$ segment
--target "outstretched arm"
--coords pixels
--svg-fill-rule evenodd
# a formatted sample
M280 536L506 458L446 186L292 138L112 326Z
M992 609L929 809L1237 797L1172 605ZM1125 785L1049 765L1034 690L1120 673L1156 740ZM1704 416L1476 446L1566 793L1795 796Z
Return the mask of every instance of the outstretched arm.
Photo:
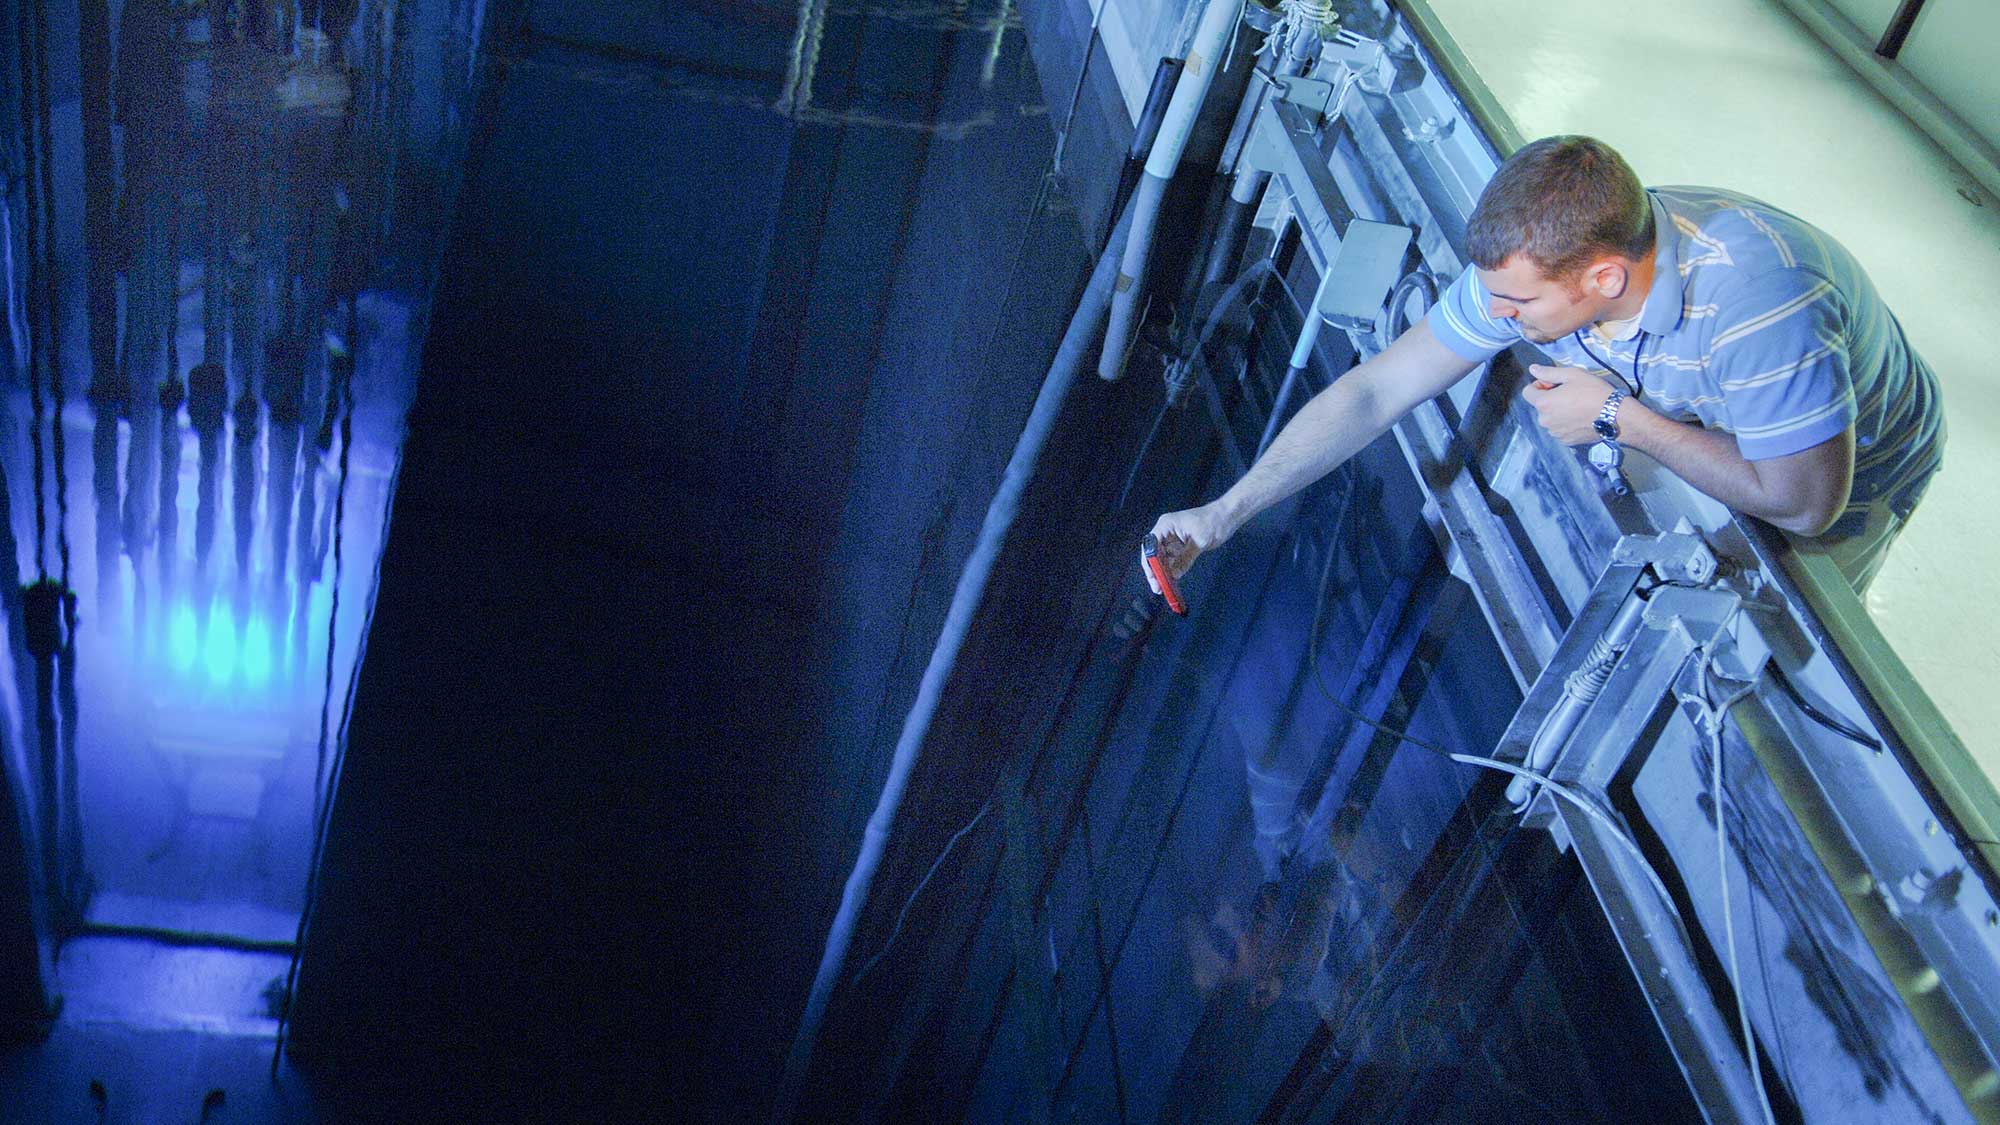
M1443 392L1477 365L1444 346L1421 320L1378 355L1352 369L1314 397L1289 421L1255 465L1220 497L1205 506L1161 515L1153 528L1163 558L1174 575L1184 574L1200 554L1219 545L1251 518L1325 476L1420 403Z

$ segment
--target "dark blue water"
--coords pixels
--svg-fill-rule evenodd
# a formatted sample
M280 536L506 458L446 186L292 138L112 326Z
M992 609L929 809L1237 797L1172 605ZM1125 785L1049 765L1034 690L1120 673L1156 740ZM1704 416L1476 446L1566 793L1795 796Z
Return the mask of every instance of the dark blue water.
M53 211L17 176L8 216L52 215L59 333L20 336L5 468L23 577L47 567L77 591L74 784L41 766L31 661L16 646L10 779L57 827L49 902L150 912L126 922L257 937L304 906L316 808L340 764L292 1013L293 1058L329 1104L367 1118L746 1120L768 1108L841 888L962 566L1092 258L1129 121L1100 52L1070 114L1083 38L1055 5L454 3L316 9L145 8L134 0L114 20L120 51L93 96L86 51L62 105L112 107L106 151L81 107L58 114ZM1219 435L1247 444L1262 427L1296 314L1271 284L1212 349L1216 393L1157 418L1172 293L1122 384L1079 387L917 780L820 1041L807 1116L1020 1120L1034 1098L1077 1120L1584 1119L1685 1116L1677 1080L1573 864L1482 812L1491 785L1348 718L1348 708L1455 749L1490 746L1518 700L1467 591L1445 571L1392 443L1255 525L1194 584L1195 617L1164 621L1139 588L1130 549L1156 509L1203 499L1229 480ZM55 387L62 386L67 519L54 492ZM1024 819L979 811L1024 769ZM20 322L33 329L38 288L18 267ZM56 42L90 31L53 3ZM189 390L178 415L156 405L176 379ZM33 531L38 455L47 535ZM1144 443L1138 488L1114 502ZM1021 975L1047 956L1040 993Z

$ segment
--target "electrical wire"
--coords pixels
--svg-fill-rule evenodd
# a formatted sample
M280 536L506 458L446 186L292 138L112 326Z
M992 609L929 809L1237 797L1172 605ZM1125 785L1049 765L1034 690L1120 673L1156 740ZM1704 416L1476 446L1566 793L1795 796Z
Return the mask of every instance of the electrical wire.
M329 726L340 615L339 611L344 562L343 541L353 433L353 371L360 361L357 353L354 365L328 386L331 399L340 404L338 475L332 517L333 564L324 677L314 783L314 837L304 902L296 930L293 951L285 978L285 999L275 1036L270 1072L275 1078L286 1040L309 921L313 912L333 800L333 787L345 758L344 749L337 750L332 774L328 772ZM333 732L335 748L344 748L360 660L356 651L339 725ZM358 350L358 301L351 293L347 300L348 341ZM371 597L360 636L364 639L374 611ZM392 504L386 496L383 503L385 523ZM382 562L378 551L377 573Z
M921 894L960 840L972 830L990 811L993 801L990 797L970 821L956 831L930 866L901 908L883 947L851 978L850 984L857 984L891 951L900 934L908 914ZM1053 960L1053 937L1051 933L1051 956Z
M1070 103L1062 125L1058 131L1050 166L1047 176L1060 176L1066 143L1071 132L1089 70L1091 59L1098 42L1102 15L1111 0L1099 0L1097 7L1093 10L1089 35L1083 48L1083 56L1076 81L1071 93Z
M1774 1125L1773 1111L1763 1083L1738 960L1729 883L1726 819L1724 813L1723 764L1724 744L1722 724L1727 711L1754 689L1754 683L1745 683L1730 696L1718 703L1709 696L1709 679L1712 669L1713 645L1704 645L1697 677L1698 698L1681 693L1680 698L1696 707L1699 716L1698 726L1711 743L1711 789L1716 826L1716 852L1719 890L1727 951L1746 1063L1751 1072L1765 1121Z
M56 239L56 198L53 165L53 115L48 57L51 40L46 0L37 0L32 5L37 43L33 55L38 124L41 131L40 198L44 230L43 234L46 344L44 349L54 413L50 437L57 510L56 536L59 559L58 576L64 590L68 591L70 554L66 528L68 510L64 423L65 399L61 346L59 285L54 266ZM75 624L73 607L64 606L72 632Z
M38 319L41 286L36 285L40 271L49 268L41 217L40 182L32 167L20 177L23 201L26 205L23 233L29 279L23 302L28 331L26 367L33 419L30 428L36 528L35 561L40 580L48 579L45 461L43 427L47 416L39 371L44 357L38 343L44 344L55 315L52 310ZM20 125L24 160L33 162L39 154L45 162L49 156L37 152L39 135L34 99L30 88L34 78L33 66L21 66ZM21 6L17 33L24 55L35 41L28 5Z
M1854 742L1877 752L1883 752L1884 746L1880 740L1839 719L1825 713L1807 699L1780 667L1773 662L1768 668L1774 680L1800 711L1817 724Z

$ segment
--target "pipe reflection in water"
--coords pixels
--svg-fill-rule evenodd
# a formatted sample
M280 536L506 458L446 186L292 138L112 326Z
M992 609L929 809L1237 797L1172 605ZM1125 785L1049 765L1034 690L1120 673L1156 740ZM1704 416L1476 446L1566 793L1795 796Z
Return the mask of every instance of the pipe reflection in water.
M255 540L255 509L257 497L258 472L259 402L246 390L237 401L234 411L234 454L232 461L234 488L234 534L236 553L236 580L235 601L239 620L247 618L251 583L253 579L252 556Z
M178 378L169 378L160 388L161 423L159 517L156 532L156 586L163 605L174 592L174 579L179 551L178 530L179 489L182 455L181 424L181 408L186 396L186 389Z
M295 341L280 339L271 341L266 382L270 423L267 454L268 458L271 572L275 579L269 585L269 596L263 599L273 620L282 628L289 603L282 590L281 578L287 574L290 560L291 526L296 486L296 467L301 439L304 352Z
M95 556L98 573L105 578L98 584L97 612L106 622L114 619L122 603L117 584L110 577L116 575L125 540L120 522L118 473L121 419L127 414L128 386L116 373L99 369L89 389L88 398L94 417L92 432L92 476L95 511Z
M228 386L226 373L220 363L205 361L190 371L188 413L198 448L198 466L195 484L196 502L193 568L193 584L196 601L206 602L208 591L209 560L215 539L223 447L222 442L223 424L227 409Z

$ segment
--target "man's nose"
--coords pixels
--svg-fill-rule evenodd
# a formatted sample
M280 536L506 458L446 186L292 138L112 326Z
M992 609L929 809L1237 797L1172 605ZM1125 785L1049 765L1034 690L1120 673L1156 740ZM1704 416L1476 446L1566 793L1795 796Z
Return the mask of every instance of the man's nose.
M1492 300L1489 305L1492 316L1499 319L1511 319L1517 315L1518 310L1510 304L1499 300Z

